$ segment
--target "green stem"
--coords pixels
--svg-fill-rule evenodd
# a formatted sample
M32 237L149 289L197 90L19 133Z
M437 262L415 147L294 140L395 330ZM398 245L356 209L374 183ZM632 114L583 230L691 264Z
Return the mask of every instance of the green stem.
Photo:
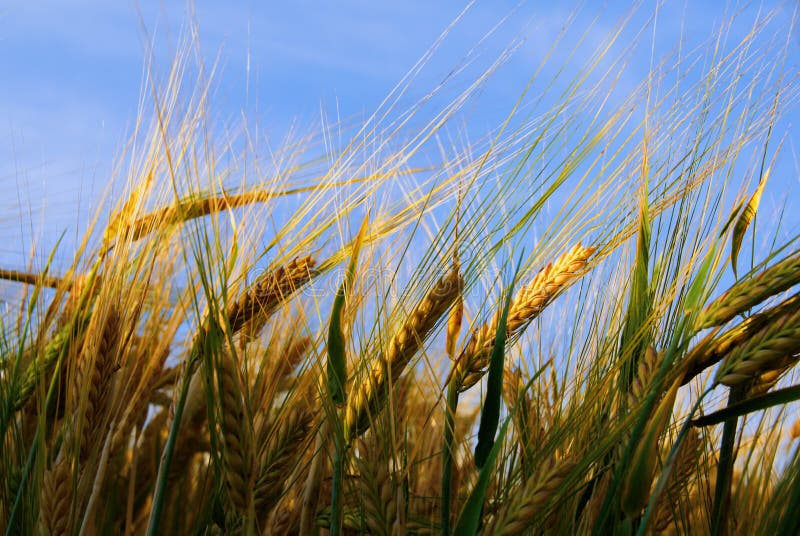
M444 420L444 432L442 457L442 479L441 502L441 532L442 536L450 536L450 530L452 479L454 444L454 426L459 394L456 382L453 381L449 383Z
M18 487L17 492L7 523L7 528L5 532L5 536L10 536L18 533L17 518L21 509L22 499L23 492L27 484L28 479L34 463L42 429L41 422L37 426L33 443L28 453L25 466L22 473L20 483Z
M160 461L153 501L146 534L150 536L155 536L159 533L158 529L160 520L160 516L163 509L169 470L179 431L192 377L194 372L192 365L193 361L191 358L181 384L179 395L169 433Z
M731 480L735 458L735 447L736 431L738 423L738 417L731 417L724 422L718 466L712 515L711 535L716 536L726 533L727 515L730 504L730 490ZM728 406L732 405L740 401L746 392L740 387L734 387L729 391Z
M344 458L346 454L346 447L342 431L338 429L334 431L334 453L332 483L331 512L330 536L340 536L342 529L342 489L344 466Z

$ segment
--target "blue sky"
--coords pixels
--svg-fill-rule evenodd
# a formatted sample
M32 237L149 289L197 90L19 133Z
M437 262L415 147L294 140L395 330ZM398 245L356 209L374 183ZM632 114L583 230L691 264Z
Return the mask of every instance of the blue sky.
M158 70L166 70L189 20L196 21L203 55L209 65L219 58L219 69L213 83L212 111L222 124L235 124L243 114L267 136L278 141L294 124L301 132L313 130L323 116L366 117L464 9L464 2L372 2L366 1L316 2L196 1L191 14L185 2L76 0L71 2L11 0L0 6L0 152L0 182L6 195L0 201L0 259L9 268L25 268L28 251L25 241L45 230L60 232L87 217L135 123L144 65L150 46L154 51ZM546 50L578 3L478 1L470 8L411 87L405 103L412 104L445 77L494 26L502 25L480 45L475 67L454 82L455 89L517 39L522 43L514 58L501 68L461 118L467 135L478 137L501 122ZM671 2L660 10L655 33L644 38L619 83L622 92L647 76L651 60L651 38L656 58L708 38L726 17L739 13L730 37L734 39L748 31L758 10L781 9L783 20L790 20L795 4L787 0L764 3L739 4L711 2ZM594 20L583 50L589 53L631 8L627 2L586 2L572 26L583 30ZM783 127L788 128L778 175L786 187L768 190L767 197L798 190L796 112L790 112ZM569 46L563 46L548 63L553 69L562 64L577 71L582 57L568 58ZM653 11L647 4L634 17L629 38ZM796 33L789 46L800 58L800 39Z

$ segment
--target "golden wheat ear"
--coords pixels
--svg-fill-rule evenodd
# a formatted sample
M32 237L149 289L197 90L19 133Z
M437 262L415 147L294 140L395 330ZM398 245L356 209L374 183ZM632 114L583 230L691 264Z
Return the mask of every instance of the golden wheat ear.
M308 442L312 423L312 414L310 408L301 401L296 407L279 416L278 420L273 425L269 434L259 434L267 437L263 450L260 454L255 482L255 502L256 512L260 519L265 519L276 505L287 487L289 475L303 453Z
M394 334L387 345L385 354L376 362L372 364L365 381L361 382L348 398L344 419L344 426L350 439L357 437L369 427L369 420L377 415L382 408L387 385L395 383L411 359L430 334L437 322L449 308L456 296L460 295L464 282L458 271L450 271L447 275L438 280L414 309L405 322Z
M648 347L645 351L644 357L639 361L636 374L630 386L630 390L628 394L628 409L631 409L644 400L647 390L651 385L659 366L662 356L659 355L653 347Z
M672 470L668 477L665 491L661 494L656 505L653 524L653 531L657 534L663 533L676 519L680 519L681 495L687 493L687 488L693 473L697 468L698 459L701 453L702 441L696 428L690 428L689 432L679 447L676 460Z
M222 451L222 462L225 481L229 498L234 509L242 517L246 516L250 508L253 494L254 466L254 448L252 432L252 423L246 410L245 397L239 377L238 367L227 350L220 353L216 368L217 381L218 385L217 398L219 404Z
M109 408L107 407L112 389L114 374L118 370L117 347L121 338L122 321L118 312L112 308L106 315L104 325L102 325L99 340L89 339L80 356L74 381L71 386L71 395L75 408L75 438L80 444L80 456L82 460L88 458L90 452L97 447L95 443L99 440L104 429L103 423Z
M795 357L800 350L800 309L790 314L780 317L757 332L753 334L739 345L731 349L718 370L716 377L718 382L728 386L736 386L755 379L761 374L777 369L784 368L797 361Z
M498 536L509 536L523 534L537 523L542 521L542 517L548 505L559 490L576 465L572 460L554 461L546 467L527 479L518 493L514 493L506 504L498 513L493 524L491 533Z
M753 336L782 318L800 311L800 295L796 294L773 307L759 312L747 318L735 326L720 334L719 327L713 330L694 346L685 359L686 372L682 383L686 384L693 378L720 361L736 348L741 346Z
M284 300L313 277L316 262L311 256L296 258L287 264L264 274L235 302L228 308L228 314L231 330L234 334L239 331L249 323L254 323L247 328L251 335L258 332L268 317L278 306Z
M594 253L596 249L578 244L559 257L553 264L549 264L537 274L529 284L519 290L511 303L506 324L507 338L512 339L520 334L560 292L584 273L588 260ZM455 381L459 392L464 392L479 382L486 372L494 343L494 333L501 314L498 309L490 323L485 323L474 333L459 356L450 381Z
M71 513L73 492L73 472L69 458L62 454L45 473L41 489L39 525L42 535L65 536L71 534Z
M788 289L800 282L800 255L795 254L777 263L758 275L743 280L736 284L714 301L706 308L698 322L700 329L723 325L738 315L745 313L771 296L775 295Z

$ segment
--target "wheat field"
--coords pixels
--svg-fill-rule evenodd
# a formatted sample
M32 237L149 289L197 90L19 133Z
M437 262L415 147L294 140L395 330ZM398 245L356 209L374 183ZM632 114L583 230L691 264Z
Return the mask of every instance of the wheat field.
M143 89L146 103L115 179L125 187L86 218L89 228L63 266L55 262L57 245L26 271L0 270L3 285L17 297L3 312L0 353L0 528L7 534L625 534L800 534L799 382L794 367L800 357L800 244L791 227L758 211L762 197L783 195L768 178L783 144L775 126L797 102L799 82L784 35L763 36L769 25L758 23L741 41L684 52L681 59L659 66L612 103L606 97L623 60L598 49L551 107L532 113L509 102L508 120L465 147L442 141L449 123L495 71L493 65L428 117L413 107L394 118L391 99L363 122L329 125L271 151L273 164L253 172L246 155L264 149L248 133L214 132L208 98L211 79L195 76L192 39L185 43L165 77ZM679 77L687 67L703 69L698 84ZM535 77L524 96L548 84ZM753 58L773 58L769 73Z

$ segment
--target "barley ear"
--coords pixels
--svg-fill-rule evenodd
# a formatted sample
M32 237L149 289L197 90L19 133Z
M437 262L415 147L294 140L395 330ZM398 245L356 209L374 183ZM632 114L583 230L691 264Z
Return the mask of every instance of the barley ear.
M665 491L658 499L654 516L653 529L657 534L665 531L674 519L679 519L680 499L681 495L686 489L693 472L697 467L697 461L702 443L697 428L690 428L689 432L679 447L675 463L668 477Z
M244 395L239 378L238 368L228 352L222 351L216 364L221 434L223 471L226 485L230 500L237 513L243 516L247 514L251 504L253 488L253 469L254 449L252 433L252 425L244 401Z
M782 317L792 314L800 310L800 293L795 295L776 306L754 314L735 326L720 334L718 327L692 348L686 358L687 371L683 380L683 384L688 383L694 377L724 358L735 348L741 345L755 334Z
M113 309L107 314L99 341L90 340L82 353L80 361L77 366L76 376L72 384L72 399L76 406L76 417L75 438L80 444L80 458L87 459L104 428L103 419L106 413L114 375L118 367L116 349L120 336L120 315Z
M269 514L277 503L288 483L287 478L308 443L308 437L311 429L312 417L310 410L302 404L278 418L273 427L272 433L267 436L267 441L262 454L259 457L258 473L255 482L254 498L257 515L263 519Z
M679 377L666 393L645 427L641 438L631 438L637 445L626 476L623 481L621 500L621 506L624 513L631 517L637 516L648 502L658 452L659 440L670 419L680 382Z
M311 256L295 258L287 264L263 274L237 301L230 305L227 312L232 333L238 332L247 324L251 336L260 331L269 315L285 300L299 288L311 279L315 273L314 269L316 262Z
M719 368L716 377L718 382L728 386L737 386L756 378L760 374L781 366L782 361L795 355L800 351L800 310L777 319L731 350Z
M647 392L647 388L651 385L659 366L660 356L653 347L648 347L645 352L644 358L639 361L636 374L630 386L630 390L628 394L628 409L633 408L644 399Z
M789 289L800 281L800 255L793 255L773 265L763 272L752 277L740 281L706 307L698 322L698 328L702 329L722 325L738 315L742 314L771 296Z
M40 517L39 522L42 533L49 536L70 535L70 520L72 496L72 477L73 473L69 458L62 455L54 462L52 467L45 472L42 486L40 504Z
M516 337L565 289L585 272L588 260L595 251L595 247L587 247L577 244L553 263L548 265L538 273L530 283L519 290L512 300L507 319L506 330L508 339L512 340ZM455 381L459 392L464 392L479 382L487 370L494 342L494 334L502 311L497 311L490 322L482 325L473 334L457 359L450 381Z
M524 533L542 521L548 505L555 496L566 479L574 469L576 464L570 460L552 462L546 467L527 479L520 490L512 495L510 499L497 515L493 524L491 533L497 536L510 536Z
M349 440L355 438L368 428L370 418L378 414L382 408L385 399L387 386L396 382L408 363L432 331L437 322L450 306L463 287L463 280L458 272L450 271L447 275L438 280L414 309L405 322L394 334L387 345L385 353L372 366L366 377L347 399L344 418L344 428Z

